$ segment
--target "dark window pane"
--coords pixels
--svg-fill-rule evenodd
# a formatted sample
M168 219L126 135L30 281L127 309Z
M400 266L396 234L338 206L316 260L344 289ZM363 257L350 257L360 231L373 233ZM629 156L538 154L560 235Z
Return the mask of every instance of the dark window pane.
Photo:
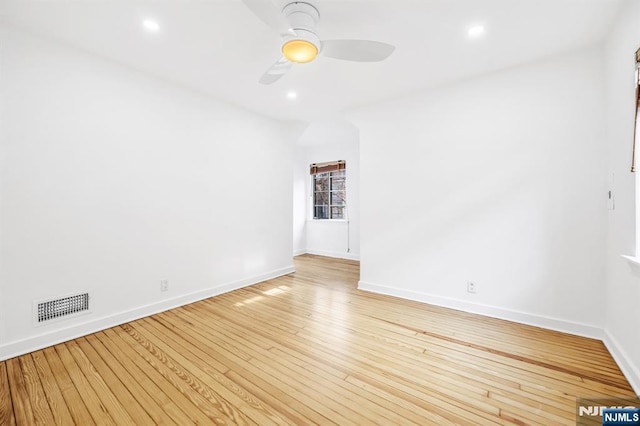
M330 189L330 180L327 178L318 178L316 175L315 182L315 191L325 191Z
M314 218L317 219L329 219L329 207L327 206L315 206L314 211Z
M332 181L332 190L344 190L345 188L345 179L343 178L334 178Z
M331 201L331 205L341 206L345 204L345 192L343 191L334 191L336 192L332 192Z
M316 192L314 195L314 204L317 205L328 205L330 200L330 193L328 192Z

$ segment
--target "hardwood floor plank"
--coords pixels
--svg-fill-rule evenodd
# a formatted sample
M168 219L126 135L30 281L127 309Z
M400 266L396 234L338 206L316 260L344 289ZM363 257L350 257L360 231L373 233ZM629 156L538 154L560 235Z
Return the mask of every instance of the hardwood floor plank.
M37 351L30 354L42 384L43 390L54 418L54 423L58 425L69 425L74 423L73 418L67 406L63 396L57 384L52 371L46 359L43 351Z
M326 424L330 421L302 404L287 392L283 392L278 379L263 375L263 372L255 368L250 364L243 362L243 356L235 357L235 353L228 349L228 345L217 346L217 339L215 343L202 337L208 333L202 332L203 327L199 326L192 329L186 329L185 333L203 333L199 336L192 334L196 337L192 340L202 343L205 354L200 357L207 362L212 358L224 361L224 364L232 368L224 374L240 387L252 390L256 397L264 401L269 400L275 402L269 405L296 424L303 423L300 419L305 418L320 424ZM169 321L179 324L183 319L177 316L177 310L159 315L159 319L165 324L168 322L161 319L166 316L170 316ZM252 383L248 385L244 377L252 377ZM251 344L254 339L249 340L245 339L245 344ZM272 398L278 394L278 398ZM238 372L241 376L234 374Z
M11 391L11 395L13 403L15 419L17 424L35 424L35 418L27 390L27 386L23 376L20 364L20 357L16 358L13 358L6 361L7 369L7 374Z
M56 351L53 346L42 350L52 373L51 379L56 382L59 389L65 401L67 408L73 419L73 422L78 425L94 425L95 423L84 402Z
M171 359L144 340L139 340L132 336L127 330L129 327L125 324L114 328L116 335L126 342L149 364L165 379L173 386L169 387L163 387L163 390L171 390L174 397L180 394L185 398L181 398L181 407L187 414L194 414L200 417L204 416L205 419L199 420L205 423L212 423L221 425L232 424L232 420L221 411L211 405L207 394L201 394L198 383L194 381L192 375L188 374L177 364ZM196 409L193 413L188 407L195 405Z
M131 394L109 367L95 351L91 345L84 339L77 339L74 341L66 343L72 354L85 373L94 388L99 395L101 400L107 408L111 415L118 424L131 424L138 423L150 424L154 422L147 412Z
M0 363L0 424L186 424L297 425L301 424L342 425L379 424L434 425L574 425L576 397L634 396L631 388L601 341L358 290L359 262L305 255L295 258L296 273L259 283Z
M27 392L29 396L34 418L36 424L49 425L54 424L54 418L41 383L38 372L33 361L32 357L28 356L20 357L20 364Z
M230 370L227 366L221 371L212 370L210 362L211 357L206 357L206 354L194 345L183 344L176 333L170 331L171 325L165 323L166 327L163 326L161 320L157 319L152 320L144 319L130 326L143 327L155 336L161 337L153 342L158 348L174 359L200 379L202 388L207 387L212 398L214 398L214 403L230 417L234 419L234 423L240 423L240 418L250 417L254 422L262 425L271 424L284 424L285 420L269 408L249 391L238 386L229 380L224 374ZM239 407L240 411L234 407Z
M296 393L296 398L300 399L301 398L305 399L308 402L312 401L308 398L308 396L300 394L301 393ZM328 410L328 408L324 406L318 408L321 408L318 410L317 406L316 409L315 407L316 411L318 411L322 412L323 411ZM233 355L231 354L227 354L230 355L232 357ZM264 371L264 369L260 369L263 371Z
M295 362L295 358L291 352L281 356L279 353L272 351L277 348L275 346L268 350L271 351L268 358L274 362L279 359L284 359L289 360L310 371L315 371L316 374L321 375L325 375L327 369L331 370L331 367L324 363L317 367L311 362L305 361ZM258 345L252 344L260 337L250 331L246 331L243 333L244 337L237 336L244 339L248 351L250 346L253 348L255 358L255 352L267 353ZM197 330L207 329L216 329L216 324L202 320L194 315L191 320L198 325ZM334 369L333 374L336 378L333 383L340 387L340 382L346 379L347 375L342 373L336 374ZM382 399L375 399L377 403L383 404L386 401ZM394 413L398 411L398 407L392 407L391 411ZM230 327L226 323L224 327L229 333ZM365 397L369 397L374 398L370 395L365 395ZM180 321L178 317L174 322ZM288 348L282 347L285 351ZM175 315L180 315L176 313Z
M218 392L204 383L197 376L207 376L207 373L197 369L194 363L184 357L168 345L163 342L164 336L153 341L151 340L152 334L150 335L147 330L142 327L141 323L146 322L145 318L132 323L123 325L120 327L145 348L160 361L166 365L181 378L204 399L208 401L207 406L216 410L217 414L216 421L243 425L251 423L245 414L240 411L221 396Z
M105 346L109 348L123 360L123 364L138 383L144 387L150 397L166 412L168 416L179 424L199 423L206 424L211 421L192 403L168 380L148 362L127 342L119 338L113 330L109 329L96 334L97 339ZM142 395L136 392L136 396Z
M12 426L16 424L13 405L13 401L10 386L7 368L7 362L3 361L0 364L0 425L5 425Z
M316 362L325 362L330 359L337 365L341 365L349 371L358 370L362 371L367 375L372 375L378 379L386 376L385 370L376 369L368 372L362 365L367 363L366 359L360 357L354 361L349 354L339 353L337 355L333 346L324 342L313 342L313 353L317 355ZM424 404L422 401L427 400L432 410L451 421L462 422L460 416L450 414L456 410L456 406L451 406L447 401L439 399L444 397L437 392L426 390L430 395L424 395L416 384L402 382L394 382L395 386L401 388L406 397L414 398ZM278 327L271 329L267 321L256 318L245 318L241 316L230 314L235 317L234 321L240 324L246 329L250 328L252 324L259 322L263 324L262 330L269 330L268 336L275 341L278 335L282 336L278 342L306 353L310 352L310 345L303 340L297 339L295 335L290 336ZM462 413L461 416L471 418L466 424L487 423L488 420L484 417L469 413ZM437 401L442 405L446 406L448 410L439 410L432 407L438 406ZM230 308L224 307L218 307L219 312L224 312Z
M101 377L96 368L90 361L78 346L78 342L74 340L64 344L65 349L70 353L87 381L83 381L83 392L90 392L86 385L88 383L95 393L101 409L106 412L116 425L134 425L135 421L127 412L120 402L123 395L116 395Z
M109 413L107 407L104 406L98 395L94 390L81 369L74 359L65 343L54 346L54 348L71 379L77 391L91 416L97 424L104 425L115 425L116 423Z
M120 384L115 383L111 385L119 395L123 392L127 393L123 399L124 405L133 417L137 419L137 416L130 407L129 398L133 398L136 404L140 405L155 424L163 425L166 424L177 424L188 422L188 417L184 416L177 418L172 417L171 411L165 411L161 405L148 393L153 391L149 386L145 386L149 382L145 381L136 380L135 375L139 372L135 370L135 366L131 366L119 356L119 357L114 356L108 348L104 346L98 338L94 335L90 335L82 339L78 339L83 350L92 361L102 376L105 377L112 375L111 380L118 379ZM136 371L133 375L130 371ZM104 368L106 366L111 372ZM96 360L98 356L101 360Z
M246 351L251 355L253 359L264 358L269 364L282 364L283 375L293 375L300 376L304 382L312 382L316 383L323 380L326 376L321 368L316 368L312 365L307 363L290 363L295 359L290 356L285 357L281 357L273 352L261 350L258 346L254 346L250 343L254 340L250 338L245 344ZM345 385L344 379L346 376L332 380L333 388L339 400L349 401L360 396L348 393L348 389L342 389ZM360 407L359 412L363 413L363 408L372 403L367 398L361 398L357 401L352 401L350 405ZM382 412L373 418L390 417L390 421L400 421L392 410L387 413ZM207 328L208 324L204 323L200 323L198 329ZM322 396L323 401L327 400L327 396ZM199 321L195 317L193 321Z

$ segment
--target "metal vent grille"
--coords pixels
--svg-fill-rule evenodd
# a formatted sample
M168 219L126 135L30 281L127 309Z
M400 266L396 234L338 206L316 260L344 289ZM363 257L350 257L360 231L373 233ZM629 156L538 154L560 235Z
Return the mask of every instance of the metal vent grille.
M37 322L40 323L46 321L89 310L89 293L80 294L53 300L38 303L37 308Z

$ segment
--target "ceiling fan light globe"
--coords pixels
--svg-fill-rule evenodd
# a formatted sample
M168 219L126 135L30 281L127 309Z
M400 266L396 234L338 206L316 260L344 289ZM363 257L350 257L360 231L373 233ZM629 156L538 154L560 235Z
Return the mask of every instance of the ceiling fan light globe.
M309 41L300 39L295 39L288 41L282 45L282 54L289 61L297 63L307 63L313 61L317 56L319 52L317 46L313 43Z

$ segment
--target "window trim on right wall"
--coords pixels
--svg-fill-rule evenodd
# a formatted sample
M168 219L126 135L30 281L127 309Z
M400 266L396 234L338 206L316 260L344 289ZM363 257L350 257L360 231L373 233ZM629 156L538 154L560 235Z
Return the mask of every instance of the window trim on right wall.
M635 116L634 121L633 140L631 168L631 173L635 172L636 145L638 138L638 133L640 126L638 122L640 119L640 47L635 54Z
M635 173L636 147L636 143L640 138L638 134L640 131L640 69L640 47L635 54L635 113L633 131L632 158L631 161L631 173ZM621 254L621 257L625 259L636 267L640 266L640 216L638 216L639 209L638 207L640 192L636 189L636 242L635 255L629 255ZM638 179L636 176L636 187L638 186Z

